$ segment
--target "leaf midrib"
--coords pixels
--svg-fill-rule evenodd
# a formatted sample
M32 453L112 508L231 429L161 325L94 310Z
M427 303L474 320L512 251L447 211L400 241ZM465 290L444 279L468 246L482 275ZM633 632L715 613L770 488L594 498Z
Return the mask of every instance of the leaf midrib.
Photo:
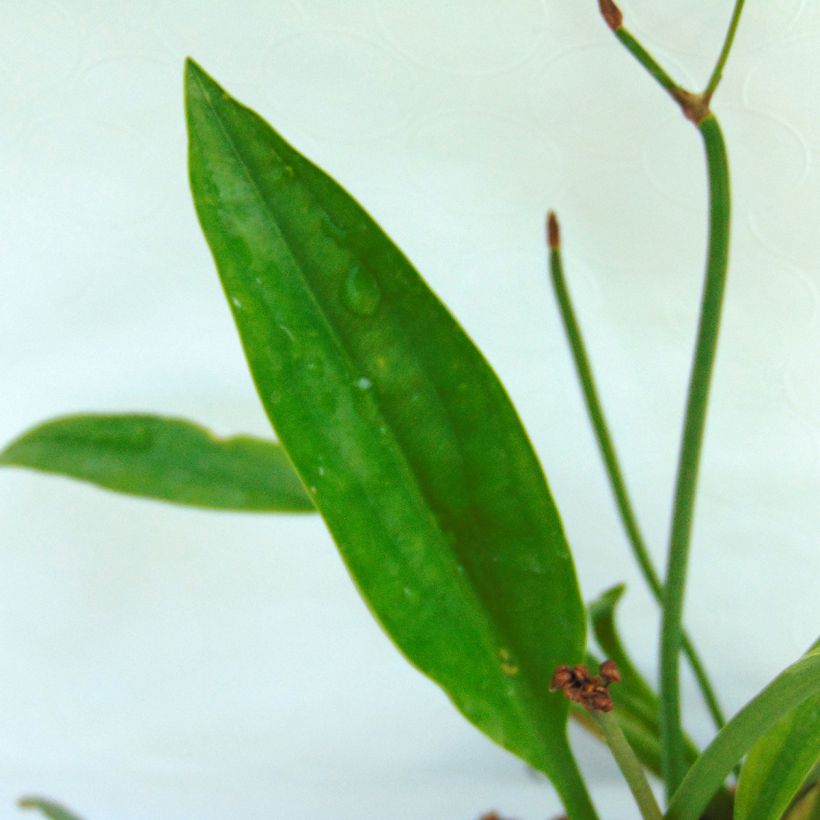
M287 242L282 228L271 211L249 167L214 106L210 96L199 77L195 76L195 80L210 111L225 141L247 180L257 200L294 264L312 304L326 326L337 349L352 375L357 372L354 361L343 344L341 335L316 296L293 249L292 244ZM494 637L505 636L503 640L498 640L498 646L510 645L516 649L517 659L527 685L532 711L539 712L538 683L533 680L533 671L526 661L526 655L518 650L518 640L509 640L493 621L484 618L488 630ZM410 476L414 491L423 503L435 525L436 531L442 534L439 540L455 560L458 555L450 546L443 534L442 523L425 493L417 475L404 452L398 445L394 444L393 448L398 454L406 474ZM488 609L480 592L480 587L474 582L468 563L464 573L453 572L453 579L464 591L472 606L481 615ZM398 440L393 426L383 413L381 403L374 398L381 419L391 432L391 437L394 442ZM329 218L326 210L307 186L303 186L317 209ZM376 517L380 517L379 509L371 502L368 493L363 493L369 507ZM489 646L489 655L496 660L497 646ZM284 165L281 155L274 150L277 160ZM535 728L539 735L543 731L539 723ZM433 387L440 401L440 394L434 382ZM498 673L501 679L506 677L499 668ZM454 560L455 566L465 566L458 561ZM527 723L532 719L524 712ZM445 413L449 424L451 418ZM516 697L513 702L518 702L520 698Z

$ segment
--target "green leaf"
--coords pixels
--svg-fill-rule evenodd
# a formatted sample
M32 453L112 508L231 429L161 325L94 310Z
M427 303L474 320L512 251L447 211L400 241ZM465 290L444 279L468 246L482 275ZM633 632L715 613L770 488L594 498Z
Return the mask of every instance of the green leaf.
M617 706L619 700L627 702L631 709L653 735L658 736L658 699L651 687L633 663L620 638L615 621L615 610L626 589L625 584L619 584L607 590L589 604L589 616L597 642L606 656L616 662L622 677L621 681L612 687L612 696Z
M718 789L735 764L748 752L761 737L794 709L820 694L820 648L810 652L785 670L740 711L721 731L689 770L673 796L665 816L671 820L697 820L710 798Z
M799 795L793 805L785 816L786 820L820 820L820 783L815 782Z
M408 659L445 689L459 709L491 738L551 776L574 818L595 816L566 741L567 701L547 690L555 664L581 661L584 642L584 612L562 526L540 467L512 404L484 358L397 248L347 192L283 140L260 117L231 98L191 60L185 69L190 173L196 209L229 299L258 392L278 435L325 520L359 588L382 625Z
M51 820L80 820L79 817L58 804L42 798L36 797L23 797L18 802L19 807L25 809L35 809L40 811L43 815Z
M743 765L738 783L735 807L735 820L777 820L781 818L820 759L820 693L807 699L782 718L758 739L750 751Z
M123 493L199 507L258 512L314 510L313 505L282 449L276 444L247 436L220 438L205 429L184 420L146 415L79 415L59 418L45 423L25 433L0 453L0 466L17 466L72 477Z

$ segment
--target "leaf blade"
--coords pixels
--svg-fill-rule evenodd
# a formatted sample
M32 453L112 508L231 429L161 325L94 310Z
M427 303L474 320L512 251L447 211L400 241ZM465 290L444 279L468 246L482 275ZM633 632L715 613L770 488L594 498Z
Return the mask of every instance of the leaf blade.
M671 820L697 820L701 811L737 762L767 731L787 714L806 700L820 694L820 649L814 649L780 674L728 722L689 770L673 796L665 816Z
M783 816L815 766L820 762L820 693L807 699L782 718L758 739L747 755L740 773L735 803L735 820L777 820Z
M562 527L538 463L508 397L480 353L380 228L344 190L297 152L253 112L233 100L191 60L185 69L190 171L196 209L229 299L259 395L280 438L322 513L363 596L406 658L445 689L461 711L494 740L548 773L581 818L594 816L566 742L566 703L545 694L554 664L581 659L584 639L583 610Z
M18 802L19 807L25 809L34 809L40 811L44 816L50 820L80 820L80 818L59 804L39 797L23 797Z
M114 415L88 414L56 418L29 430L0 452L0 466L22 467L73 478L110 490L136 496L202 508L251 512L307 512L315 508L279 445L249 436L218 437L204 428L182 419L149 415L128 414Z

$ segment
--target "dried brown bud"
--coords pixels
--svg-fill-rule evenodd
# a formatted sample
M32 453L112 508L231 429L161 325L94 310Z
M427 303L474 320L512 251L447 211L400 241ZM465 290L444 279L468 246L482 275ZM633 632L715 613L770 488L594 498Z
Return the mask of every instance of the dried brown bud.
M620 10L612 0L599 0L600 11L608 26L614 31L620 28L623 22L623 16Z
M591 698L584 701L584 704L589 711L599 711L608 712L612 710L614 705L610 695L606 692L601 693L597 693Z
M620 682L622 678L617 665L615 661L609 659L602 663L599 668L599 675L605 680L607 684Z
M560 246L560 230L556 215L554 211L550 211L548 214L548 223L547 227L548 243L550 250L557 250Z
M555 691L564 689L575 681L575 677L573 671L569 666L562 664L557 667L553 675L550 685L550 691Z
M608 690L609 684L619 681L621 677L616 664L611 660L607 660L599 666L599 675L591 676L587 667L582 664L572 667L563 664L558 666L554 672L551 684L551 691L561 690L568 700L579 703L589 711L601 711L608 712L613 709L613 702Z

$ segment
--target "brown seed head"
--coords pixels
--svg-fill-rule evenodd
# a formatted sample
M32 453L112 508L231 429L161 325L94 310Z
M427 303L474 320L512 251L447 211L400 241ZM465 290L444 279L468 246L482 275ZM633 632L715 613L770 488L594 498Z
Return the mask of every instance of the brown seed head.
M558 666L554 673L551 684L551 691L561 690L568 700L579 703L589 711L601 711L608 712L612 710L614 704L608 690L610 684L622 679L614 661L608 660L599 667L600 675L591 676L588 669L583 663L571 668L564 664Z

